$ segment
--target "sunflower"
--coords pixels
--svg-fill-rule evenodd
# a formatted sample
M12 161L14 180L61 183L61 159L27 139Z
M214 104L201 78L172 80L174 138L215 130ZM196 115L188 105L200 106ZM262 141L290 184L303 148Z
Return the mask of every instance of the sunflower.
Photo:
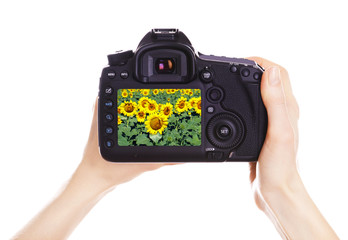
M136 89L128 89L128 91L133 93L134 91L135 93Z
M154 95L157 95L159 93L159 89L153 89L152 91Z
M150 134L155 134L159 133L162 134L162 133L167 126L168 125L168 121L166 117L161 114L155 113L148 116L146 122L145 121L145 126L147 130Z
M171 94L172 93L175 93L176 91L176 89L170 89Z
M123 90L122 93L122 97L125 98L129 95L128 94L126 90Z
M171 94L171 89L166 89L166 93L169 94Z
M183 112L188 110L187 101L188 100L184 97L180 97L177 101L175 107L176 110L179 114Z
M168 118L172 115L173 111L173 105L169 103L165 103L167 104L163 104L161 107L161 111L163 112L161 112L164 116Z
M149 101L147 105L146 106L146 112L150 114L151 114L157 111L158 109L158 105L156 101L154 100L149 99Z
M122 121L119 115L118 117L118 125L122 123Z
M144 122L146 117L146 112L144 110L140 110L140 111L136 113L136 115L138 122Z
M129 102L127 101L126 101L120 105L122 113L127 116L134 116L132 115L136 114L137 108L137 104L134 102L130 100Z
M146 97L143 97L139 99L138 104L138 108L144 110L145 110L148 103L149 103L150 99Z
M167 98L167 101L170 101L170 98Z
M141 93L145 96L149 95L150 91L149 89L143 89L142 88Z
M186 95L189 95L190 93L190 89L185 89L184 91Z
M116 109L118 110L118 114L121 114L122 112L122 107L120 106Z
M187 105L189 105L189 109L194 108L198 100L198 99L194 97L189 100L189 104Z
M195 105L195 107L194 107L197 114L201 115L201 98L199 98L198 97L197 102Z

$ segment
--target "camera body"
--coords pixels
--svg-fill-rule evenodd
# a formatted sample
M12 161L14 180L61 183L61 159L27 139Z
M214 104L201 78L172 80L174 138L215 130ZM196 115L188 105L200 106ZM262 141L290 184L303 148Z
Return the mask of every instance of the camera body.
M136 51L123 51L108 56L109 66L103 69L100 80L98 106L98 132L100 153L105 160L116 162L209 162L232 161L256 161L264 141L267 128L267 114L261 98L260 83L264 69L253 61L245 59L219 57L210 55L196 54L188 38L181 32L176 29L153 29L141 41Z

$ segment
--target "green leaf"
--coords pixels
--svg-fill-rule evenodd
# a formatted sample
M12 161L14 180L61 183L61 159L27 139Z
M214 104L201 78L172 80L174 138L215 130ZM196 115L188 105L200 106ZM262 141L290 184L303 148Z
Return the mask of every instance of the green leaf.
M123 137L122 135L118 134L118 145L121 146L130 146L130 144L127 139L128 138Z
M137 145L143 145L150 146L154 145L150 142L150 140L147 136L146 134L141 134L136 137L136 141Z
M122 121L126 121L127 120L127 116L125 116L120 114L117 116L120 116L120 118Z
M199 116L194 116L193 118L192 116L192 121L197 124L201 124L201 117Z
M127 136L131 137L138 134L138 133L137 129L133 128L131 131L126 133Z
M122 132L126 134L127 136L131 130L131 127L124 125L120 125L118 129L118 131L122 133Z
M157 143L157 146L167 146L167 142L164 140L160 141Z
M195 146L200 146L201 144L201 139L199 139L197 135L193 135L191 144Z
M162 135L159 133L155 134L150 134L149 138L150 137L155 143L158 143L159 140L162 139Z

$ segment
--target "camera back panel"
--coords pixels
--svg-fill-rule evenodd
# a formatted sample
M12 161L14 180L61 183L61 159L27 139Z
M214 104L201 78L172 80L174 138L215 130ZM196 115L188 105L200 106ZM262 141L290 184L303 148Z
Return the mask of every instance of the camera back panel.
M115 162L177 162L256 161L262 146L267 128L267 114L261 98L260 85L263 69L253 61L243 59L209 56L200 54L196 55L190 43L184 34L175 30L163 30L159 33L154 30L144 37L135 53L131 51L119 52L109 56L109 66L103 69L99 89L98 112L98 128L100 152L104 159Z

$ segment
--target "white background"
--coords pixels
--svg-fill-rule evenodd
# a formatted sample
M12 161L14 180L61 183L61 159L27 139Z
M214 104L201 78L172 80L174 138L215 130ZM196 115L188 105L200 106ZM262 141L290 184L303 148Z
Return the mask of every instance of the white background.
M26 223L55 196L62 184L67 181L80 161L89 130L92 114L92 106L96 97L101 70L107 63L106 55L118 50L135 49L140 39L153 27L175 27L184 31L198 51L208 54L242 57L256 55L269 59L286 67L290 73L293 89L300 106L300 145L298 158L301 175L310 194L326 218L342 239L348 239L347 224L348 207L347 182L348 118L347 114L348 94L347 31L348 13L343 1L134 1L0 1L0 128L0 239L8 239ZM254 204L248 180L248 163L217 163L213 164L186 164L166 167L143 175L108 194L87 216L69 239L248 239L280 239L272 224Z

